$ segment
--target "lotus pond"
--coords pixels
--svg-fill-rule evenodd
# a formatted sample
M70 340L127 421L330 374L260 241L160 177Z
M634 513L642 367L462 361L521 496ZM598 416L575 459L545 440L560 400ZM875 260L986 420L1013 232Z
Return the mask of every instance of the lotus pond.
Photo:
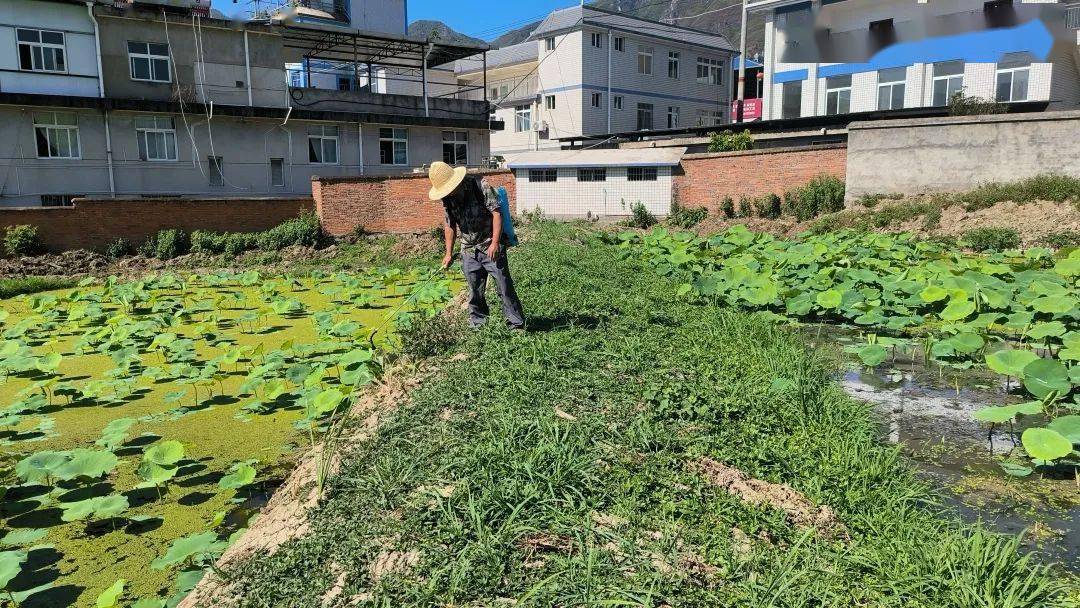
M27 606L174 606L247 522L280 477L294 449L313 441L348 403L347 394L377 377L395 332L421 315L433 315L451 295L451 282L442 274L424 270L381 269L357 273L263 276L257 271L195 275L160 274L136 281L87 279L76 288L0 301L0 445L4 487L0 506L4 527L0 541L0 601Z
M1080 250L1054 252L1040 248L981 255L965 253L908 235L842 232L785 240L735 227L709 238L657 229L646 235L630 232L617 236L628 255L643 255L659 272L680 282L679 295L703 302L753 310L782 323L844 325L858 329L862 341L845 349L869 369L880 366L898 351L931 362L943 370L988 369L1002 386L1002 402L986 404L972 415L992 433L1003 428L1024 449L1012 451L998 463L1007 475L1023 477L1034 474L1076 476L1080 461L1080 334L1077 280L1080 275Z

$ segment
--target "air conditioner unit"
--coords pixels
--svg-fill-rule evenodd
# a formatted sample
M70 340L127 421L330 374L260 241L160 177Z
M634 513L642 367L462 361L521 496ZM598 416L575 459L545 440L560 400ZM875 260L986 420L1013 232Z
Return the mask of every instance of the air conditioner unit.
M548 131L548 126L546 121L534 121L532 125L534 131L540 132L544 132Z

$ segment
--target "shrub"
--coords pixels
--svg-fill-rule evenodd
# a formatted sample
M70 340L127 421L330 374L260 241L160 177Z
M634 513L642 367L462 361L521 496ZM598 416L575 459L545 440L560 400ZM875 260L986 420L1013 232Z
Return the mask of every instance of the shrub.
M152 257L162 260L169 260L187 254L190 250L190 239L186 233L178 229L165 229L148 238L139 249L139 253L146 257Z
M720 202L720 209L723 216L727 219L731 219L735 217L736 213L734 201L731 196L727 196Z
M708 152L725 152L750 150L753 146L754 140L752 135L748 129L740 133L735 133L726 129L724 132L710 134L710 142L708 148Z
M738 204L738 217L746 218L752 216L752 211L751 202L749 198L745 197L741 197Z
M219 254L224 252L226 234L200 230L196 230L191 233L190 238L190 248L193 253L208 254Z
M708 217L708 211L705 207L693 208L683 207L677 200L674 200L671 207L671 211L668 217L668 223L679 228L688 229L692 228Z
M767 219L777 219L781 216L782 210L781 197L774 193L766 195L760 199L761 201L761 211L760 216Z
M311 212L306 212L294 219L288 220L277 226L262 233L258 233L257 244L259 248L269 251L277 251L293 245L312 247L318 246L321 242L323 237L321 225L317 216Z
M135 251L131 243L122 238L118 238L105 246L105 256L113 260L130 255Z
M651 227L658 223L657 219L647 208L644 204L639 201L631 204L631 216L627 221L628 226L642 229L646 229Z
M5 230L3 242L5 251L8 256L23 256L32 255L41 251L41 245L38 233L38 227L31 225L17 225L10 226Z
M1075 248L1080 246L1080 232L1072 231L1050 233L1041 239L1041 243L1051 248L1058 249Z
M1019 247L1021 243L1020 234L1013 228L992 228L986 227L969 230L963 233L963 241L972 249L978 251L1002 251Z
M41 276L27 276L14 278L0 278L0 299L5 299L20 295L71 287L77 284L77 280L65 277Z
M994 100L971 96L966 96L962 92L958 92L951 97L948 104L949 114L952 116L960 116L994 114L999 114L1006 113L1008 108L1006 104L998 102Z
M404 353L414 357L429 357L449 353L463 340L467 333L463 315L446 315L440 314L429 318L420 319L400 330L399 335Z
M1019 181L1006 183L986 183L969 192L954 196L955 200L963 205L966 210L971 211L990 207L1001 202L1015 202L1020 204L1038 200L1061 202L1071 201L1080 203L1080 178L1057 174L1043 174Z

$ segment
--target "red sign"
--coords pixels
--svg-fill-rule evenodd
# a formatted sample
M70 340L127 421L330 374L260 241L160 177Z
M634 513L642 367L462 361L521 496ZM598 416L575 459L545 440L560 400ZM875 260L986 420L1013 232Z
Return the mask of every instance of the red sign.
M762 99L757 98L753 99L745 99L743 103L743 122L759 120L762 118ZM738 100L732 101L731 117L733 122L737 121L738 111Z

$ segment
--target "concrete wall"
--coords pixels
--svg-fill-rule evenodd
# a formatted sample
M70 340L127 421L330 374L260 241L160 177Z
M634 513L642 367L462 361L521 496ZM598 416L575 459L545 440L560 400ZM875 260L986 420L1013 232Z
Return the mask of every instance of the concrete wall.
M96 97L99 93L94 31L86 6L82 5L26 0L4 0L0 5L0 92L36 93ZM27 71L20 71L16 34L16 26L64 32L66 69L64 73L51 73Z
M177 161L141 161L134 119L152 114L114 111L109 115L116 191L118 195L179 195L232 197L309 195L311 176L355 176L361 174L360 153L363 149L364 175L400 174L442 158L442 133L448 129L432 127L407 127L408 165L381 165L379 150L380 125L290 120L284 128L278 120L215 117L208 127L205 114L171 115L177 141ZM52 111L52 108L31 109L0 105L0 206L40 206L42 195L54 194L99 197L109 196L109 172L105 149L104 116L95 110L56 110L75 113L79 123L80 159L37 159L33 122L34 111ZM308 148L309 129L322 125L338 127L338 162L334 164L311 164ZM483 130L459 130L468 133L470 163L477 164L488 154L487 133ZM207 156L222 156L225 184L211 186ZM270 159L283 159L284 186L271 184Z
M1031 114L936 118L852 123L849 128L847 183L847 197L853 199L865 194L915 194L969 190L985 182L1013 181L1047 173L1060 173L1080 178L1080 111Z
M250 232L266 230L313 208L312 199L304 197L283 199L205 199L76 201L73 207L43 207L0 210L0 231L13 225L35 225L45 248L53 252L73 249L101 249L120 237L137 246L160 230L177 227L187 231L200 230Z
M425 116L425 99L419 95L370 93L359 91L343 91L313 88L289 89L293 105L299 109L367 113L376 113L388 115ZM486 120L488 116L488 106L487 102L441 97L429 97L427 101L427 110L432 118L443 118L467 120Z

